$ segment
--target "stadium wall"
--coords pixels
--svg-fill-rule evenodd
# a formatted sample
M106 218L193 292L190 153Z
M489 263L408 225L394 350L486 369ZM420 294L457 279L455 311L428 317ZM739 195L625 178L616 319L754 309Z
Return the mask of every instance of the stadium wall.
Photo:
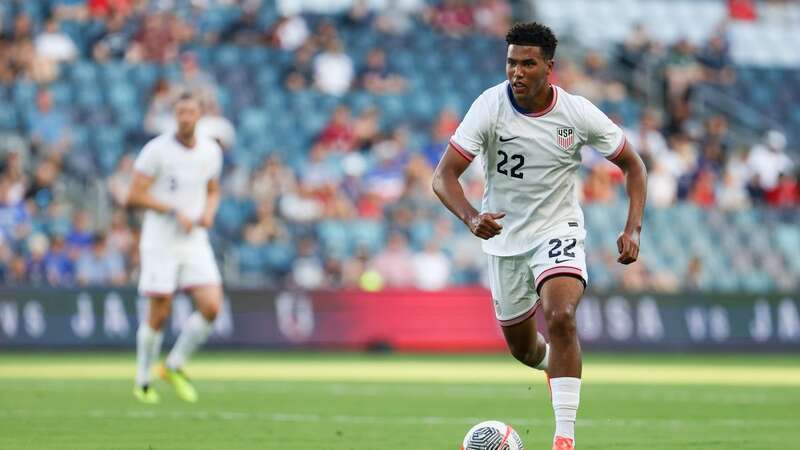
M225 347L341 350L392 349L402 351L505 351L501 332L495 321L489 294L485 289L473 287L433 292L410 290L310 292L229 289L210 346ZM738 295L693 293L667 295L659 294L587 293L578 311L579 330L584 347L590 349L625 349L678 351L711 350L800 351L800 319L798 294ZM147 313L147 300L139 297L133 289L64 289L4 288L0 290L0 349L133 348L138 320ZM180 294L174 301L172 316L167 328L167 341L173 340L193 308L190 299Z

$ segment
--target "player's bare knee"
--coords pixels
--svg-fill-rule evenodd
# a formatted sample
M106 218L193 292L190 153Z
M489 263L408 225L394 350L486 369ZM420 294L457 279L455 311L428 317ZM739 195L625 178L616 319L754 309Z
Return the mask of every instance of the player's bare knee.
M575 315L575 308L571 305L565 305L547 310L545 316L549 332L551 337L569 337L575 334L577 330Z
M534 367L540 363L544 355L539 350L535 342L531 343L516 344L509 342L508 344L510 352L515 359L524 364L531 367Z
M220 304L217 302L215 302L204 306L200 311L201 314L207 321L212 322L214 321L219 313L220 308Z
M151 297L150 302L149 319L148 321L151 328L155 330L161 330L164 326L169 316L171 303L171 297L167 296L159 296L157 297Z

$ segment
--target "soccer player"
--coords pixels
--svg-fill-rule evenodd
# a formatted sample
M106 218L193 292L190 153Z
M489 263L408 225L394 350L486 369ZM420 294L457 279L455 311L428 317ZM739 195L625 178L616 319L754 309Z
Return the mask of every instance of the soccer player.
M128 206L146 209L140 240L141 273L138 287L140 294L150 299L149 318L140 324L137 333L137 367L134 396L144 403L157 403L160 399L150 383L150 367L159 356L163 335L163 328L169 314L173 295L178 289L187 291L193 298L197 309L186 321L176 342L161 368L161 376L172 384L180 398L189 402L197 402L198 394L182 370L190 355L206 341L222 302L221 279L207 233L213 222L220 201L219 180L222 163L222 151L215 141L195 134L195 126L201 115L201 105L197 98L187 92L178 99L174 108L178 131L161 134L145 145L135 162L135 174L127 201Z
M583 215L578 203L577 177L581 161L580 149L585 145L593 147L624 171L629 202L627 222L617 241L620 264L630 264L638 258L641 224L646 194L646 171L642 160L628 144L621 129L585 98L570 94L549 82L557 40L549 28L535 22L514 25L507 34L506 81L484 91L474 102L453 136L434 174L433 189L444 205L481 239L484 252L488 254L490 286L496 313L511 353L519 362L547 372L556 422L553 450L573 450L575 440L574 428L581 386L581 352L576 330L575 313L588 280L584 250L585 233ZM486 183L480 212L470 205L458 180L473 159L480 154ZM537 331L534 316L538 309L543 312L550 339L549 345Z

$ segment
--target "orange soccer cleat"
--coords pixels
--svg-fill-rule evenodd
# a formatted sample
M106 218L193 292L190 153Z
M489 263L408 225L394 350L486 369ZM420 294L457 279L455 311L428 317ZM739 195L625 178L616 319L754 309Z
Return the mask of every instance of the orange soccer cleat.
M566 437L556 436L554 442L553 446L553 450L574 450L574 440Z

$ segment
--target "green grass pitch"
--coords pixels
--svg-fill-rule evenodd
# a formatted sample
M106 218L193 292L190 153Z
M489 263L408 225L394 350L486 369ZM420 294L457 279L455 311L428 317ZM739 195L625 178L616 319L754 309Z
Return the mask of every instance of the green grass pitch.
M191 405L180 402L160 379L153 384L162 396L162 404L145 407L132 398L133 353L0 353L0 450L90 449L197 450L203 449L402 450L456 450L466 430L479 420L496 419L509 423L519 431L528 449L549 449L553 426L549 395L542 374L522 367L505 355L391 355L229 352L200 354L187 369L200 391L200 402ZM800 449L800 360L795 356L729 356L591 355L586 355L577 442L579 450Z

